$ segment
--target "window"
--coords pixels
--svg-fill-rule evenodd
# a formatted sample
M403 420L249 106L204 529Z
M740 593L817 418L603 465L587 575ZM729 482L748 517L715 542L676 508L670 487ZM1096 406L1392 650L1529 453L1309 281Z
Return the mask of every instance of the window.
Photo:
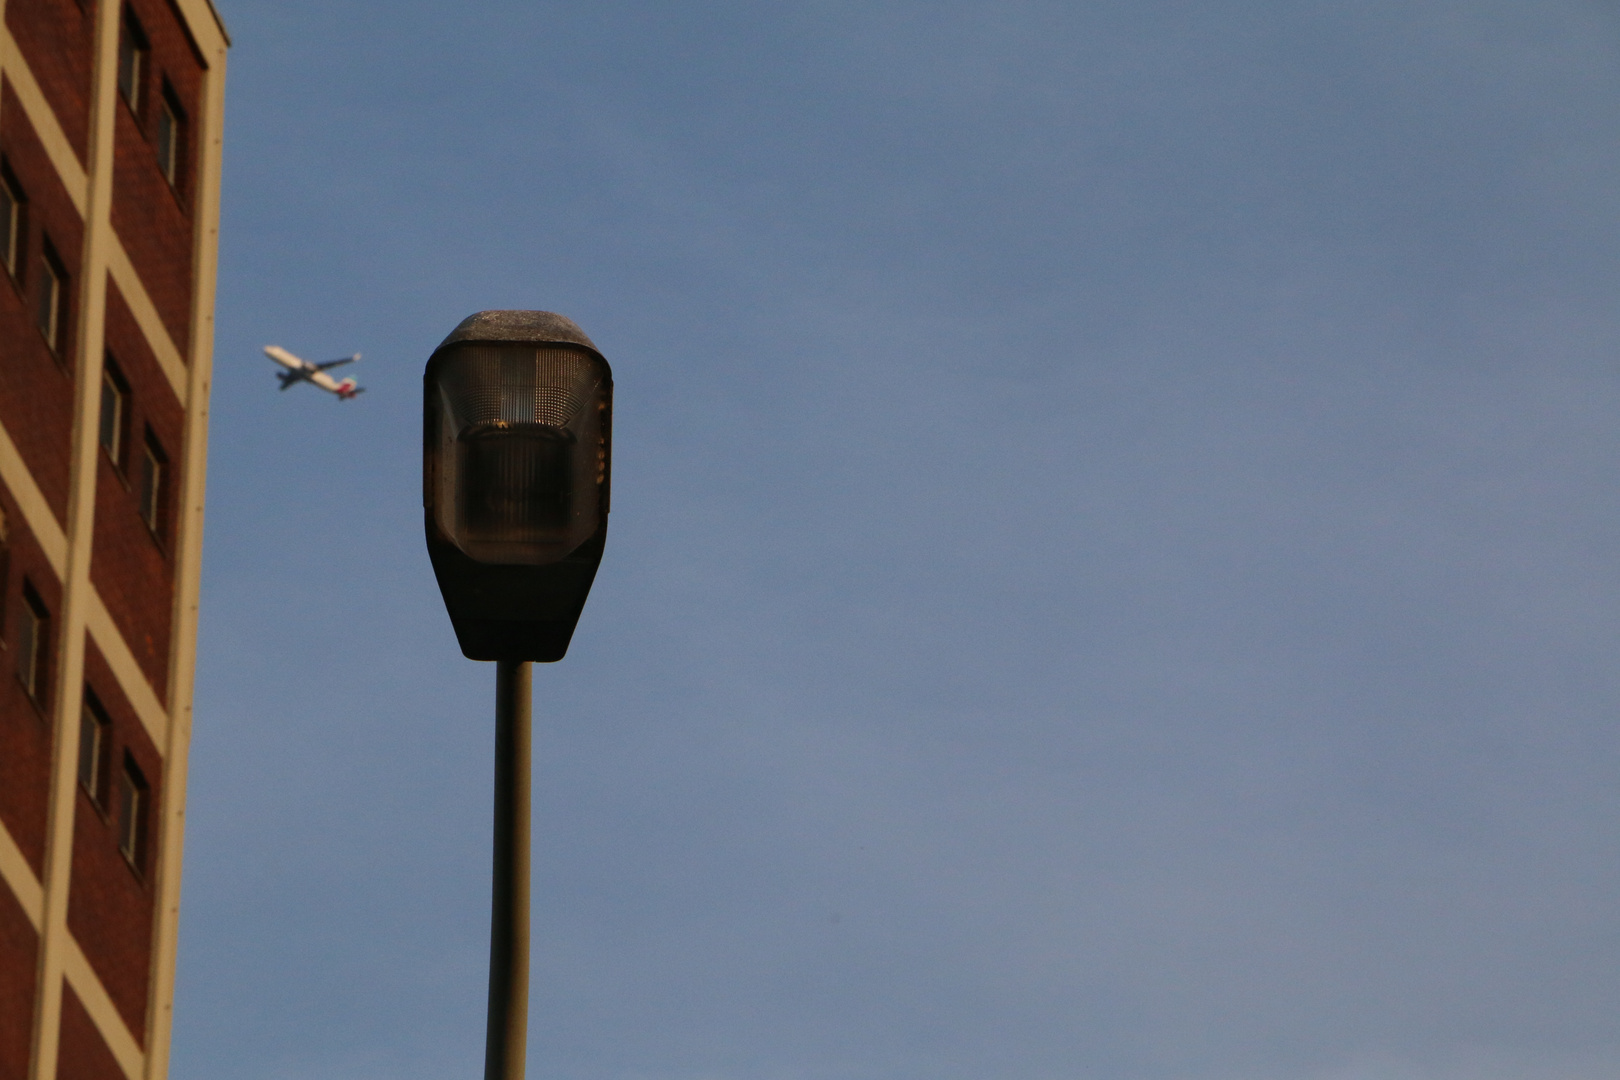
M144 851L144 828L148 797L148 788L144 778L133 760L126 753L122 774L120 778L117 813L118 848L133 868L140 872Z
M119 92L131 109L138 115L141 107L141 90L149 47L146 37L133 13L126 9L120 36L118 59L118 84Z
M22 247L22 209L24 201L17 185L4 165L0 163L0 262L14 279L18 276L20 251Z
M59 351L61 334L61 317L66 275L48 240L43 253L41 274L37 289L36 323L52 351Z
M45 654L48 638L48 617L43 604L30 586L25 581L17 645L17 673L29 696L37 702L42 702L45 679Z
M167 460L152 435L148 432L141 466L139 492L139 513L154 534L161 536L162 514L164 499L164 489Z
M4 509L0 507L0 597L4 597L9 581L10 559L9 536L9 521ZM0 602L0 634L3 634L5 624L4 615L4 605Z
M81 785L93 803L99 806L103 803L103 774L110 722L94 694L86 687L81 717L78 778Z
M180 163L182 159L184 124L183 116L171 88L166 83L159 107L157 149L160 170L172 187L179 187Z
M109 354L104 365L101 399L100 420L100 443L114 467L122 467L127 416L128 388Z

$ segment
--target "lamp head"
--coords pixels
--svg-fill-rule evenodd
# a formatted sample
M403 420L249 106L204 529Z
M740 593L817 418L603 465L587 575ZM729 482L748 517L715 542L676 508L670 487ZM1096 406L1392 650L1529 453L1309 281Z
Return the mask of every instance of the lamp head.
M424 372L424 503L427 546L463 654L472 659L554 661L564 656L601 559L609 509L612 377L609 365L582 330L565 316L538 311L487 311L466 318L433 353Z

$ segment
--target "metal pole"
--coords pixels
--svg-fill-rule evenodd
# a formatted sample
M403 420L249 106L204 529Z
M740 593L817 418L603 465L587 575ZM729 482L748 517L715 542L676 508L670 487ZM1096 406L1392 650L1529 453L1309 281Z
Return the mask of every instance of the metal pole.
M525 1072L528 981L530 852L531 665L528 661L497 661L497 685L493 885L485 1080L523 1080Z

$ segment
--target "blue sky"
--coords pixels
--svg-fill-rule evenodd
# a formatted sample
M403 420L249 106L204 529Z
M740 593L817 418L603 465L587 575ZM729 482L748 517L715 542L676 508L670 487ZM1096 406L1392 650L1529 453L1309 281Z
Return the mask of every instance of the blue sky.
M425 558L419 512L419 372L437 341L473 310L542 307L578 320L615 366L615 502L606 557L568 658L537 670L532 1076L577 1080L1594 1080L1620 1073L1620 505L1620 14L1595 2L1213 3L529 3L352 5L220 0L232 37L202 628L173 1065L175 1080L478 1076L485 990L493 667L461 659ZM265 343L321 359L363 350L359 401L275 390Z

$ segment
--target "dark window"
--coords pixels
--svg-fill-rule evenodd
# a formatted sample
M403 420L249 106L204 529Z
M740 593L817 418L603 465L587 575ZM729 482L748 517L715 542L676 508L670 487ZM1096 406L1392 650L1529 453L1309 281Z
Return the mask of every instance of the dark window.
M139 511L142 518L154 534L161 538L164 506L166 501L167 459L154 437L148 432L144 447L141 465L139 491Z
M129 390L110 354L105 361L102 386L100 418L100 443L114 466L122 467L127 423Z
M18 277L23 235L23 209L24 199L18 186L7 168L0 164L0 260L8 274L14 278Z
M24 582L22 610L18 628L17 649L17 673L29 696L37 702L43 703L49 619L45 607L31 587Z
M5 597L9 583L10 557L9 538L9 520L4 510L0 507L0 598ZM2 599L0 601L0 634L4 633L5 619L5 607Z
M148 801L148 786L138 767L126 753L122 774L120 775L117 811L117 825L119 849L133 868L140 872L145 852L144 838Z
M60 351L62 334L62 313L66 290L67 275L47 239L42 256L41 273L36 288L36 323L53 352Z
M184 115L171 88L165 82L164 91L159 105L157 150L160 169L171 186L178 188L180 184L180 164L183 159L185 126Z
M86 687L81 717L78 778L81 785L94 803L100 806L104 801L104 774L110 722L94 694Z
M121 95L132 110L138 115L141 108L141 89L146 70L149 47L148 41L133 13L125 9L119 44L118 63L118 87Z

